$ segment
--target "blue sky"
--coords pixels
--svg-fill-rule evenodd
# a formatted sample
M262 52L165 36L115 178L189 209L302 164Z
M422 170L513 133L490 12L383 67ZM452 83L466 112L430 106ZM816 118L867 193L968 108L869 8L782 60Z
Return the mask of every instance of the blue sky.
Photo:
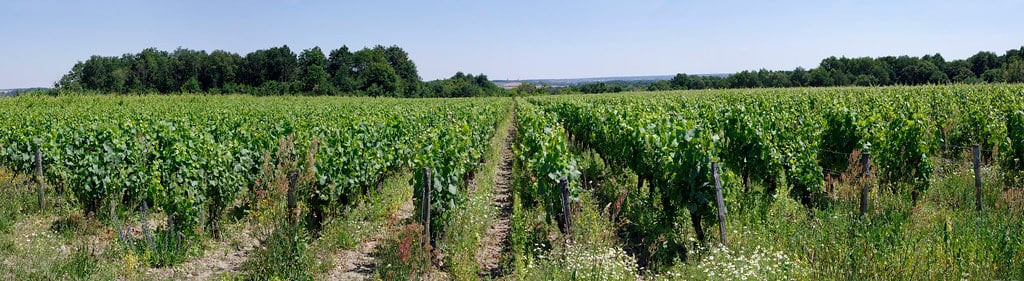
M730 73L742 70L812 68L827 56L865 56L942 54L947 60L964 58L982 50L1002 52L1024 45L1024 1L451 1L101 1L3 0L0 6L0 88L50 86L76 63L93 55L117 56L153 47L169 51L180 47L210 51L220 49L240 54L286 44L296 52L319 45L326 52L346 44L355 49L379 44L400 46L409 53L425 81L449 77L457 71L486 74L492 79L554 78L709 73Z

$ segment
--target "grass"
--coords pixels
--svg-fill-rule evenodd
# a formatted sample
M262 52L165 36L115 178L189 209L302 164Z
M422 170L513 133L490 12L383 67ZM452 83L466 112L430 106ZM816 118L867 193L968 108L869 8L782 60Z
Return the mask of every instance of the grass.
M402 205L411 198L412 188L409 183L412 173L404 171L388 176L384 181L379 193L366 196L362 202L348 210L340 216L328 218L319 234L319 238L314 238L302 225L295 225L286 221L280 221L265 241L265 243L245 265L245 273L237 278L249 280L312 280L321 278L335 266L334 261L330 258L340 250L352 250L361 242L376 235L384 235L389 226L398 222L397 214Z
M412 176L411 171L402 171L386 178L379 194L368 196L361 203L350 209L342 216L328 218L318 240L314 243L319 252L326 253L339 250L352 250L362 241L384 231L389 223L396 222L397 217L392 217L412 196L412 187L409 183Z
M71 214L78 214L77 210L67 207L60 200L53 200L52 195L48 195L47 204L43 210L39 209L38 195L35 184L30 184L24 176L11 173L4 169L0 169L0 280L81 280L114 279L118 274L115 256L104 251L110 238L102 234L95 222L90 223Z

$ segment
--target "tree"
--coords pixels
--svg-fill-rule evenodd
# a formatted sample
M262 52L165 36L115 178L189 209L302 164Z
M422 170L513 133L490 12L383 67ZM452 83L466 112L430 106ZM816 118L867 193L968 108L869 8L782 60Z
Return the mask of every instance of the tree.
M704 89L712 87L712 82L708 82L711 80L721 80L721 78L716 77L712 77L692 76L687 83L686 88L689 89Z
M687 89L685 83L680 86L675 86L677 85L674 80L672 81L663 80L659 81L656 81L647 86L647 91L663 91L670 90L674 88L677 89Z
M990 69L983 73L980 78L985 81L991 83L996 83L1003 82L1006 77L1003 68L996 68L994 69Z
M977 74L979 73L983 74L992 69L999 68L1000 64L998 56L991 52L982 51L968 58L968 62L971 64L971 68L972 72Z
M55 88L64 90L77 92L78 91L82 91L85 89L82 83L82 70L84 66L83 62L78 62L74 65L70 71L66 74L55 84Z
M975 77L975 74L971 70L971 65L967 61L961 60L957 60L947 64L946 74L952 82L960 83L965 82L969 79Z
M522 82L511 91L517 96L530 96L538 94L542 92L542 90L538 88L533 84L528 82Z
M486 75L482 74L475 76L471 74L465 74L462 72L458 72L450 78L442 80L437 80L426 83L422 88L423 90L421 96L426 97L469 97L492 96L500 95L506 92L488 79ZM541 91L531 84L525 83L513 90L516 94L523 95L528 95L538 93Z
M1024 82L1024 59L1012 59L1014 60L1005 66L1004 73L1004 81L1008 83L1020 83Z
M81 68L81 82L82 88L86 89L122 93L127 93L125 86L128 76L127 67L120 58L112 57L92 56L90 59L85 61Z
M943 84L948 83L951 81L948 77L944 72L936 70L929 75L928 82L930 84Z
M352 92L358 89L358 83L355 71L355 59L354 54L350 52L347 46L343 46L335 50L331 51L326 68L327 73L331 76L332 83L337 90L343 92Z
M198 93L202 92L202 90L198 79L194 76L190 78L181 86L180 91L183 93Z
M809 74L806 69L802 67L798 67L793 70L790 76L791 83L795 86L808 86L809 84L810 78Z
M154 48L148 48L140 52L131 67L134 76L138 77L141 84L140 91L153 91L165 93L177 90L178 84L175 82L172 74L173 70L172 59L169 53L165 51L160 51Z
M182 87L191 80L195 80L198 85L198 77L206 71L206 67L207 55L205 51L198 51L180 48L177 48L171 55L173 69L172 72L174 83L177 87Z
M389 63L384 55L384 48L375 48L373 49L365 48L354 53L352 57L352 70L355 75L356 86L356 90L371 96L400 96L399 92L402 87L402 82L401 78Z
M947 63L941 54L937 53L933 55L926 55L921 58L922 60L930 62L941 70L945 70L947 66Z
M883 61L875 60L872 64L869 69L869 73L872 77L875 82L876 83L872 85L892 85L892 78L893 74L890 66Z
M380 62L370 62L359 71L359 80L362 81L360 90L370 96L376 97L385 96L397 96L401 86L401 82L400 78L391 66L386 63Z
M396 46L392 46L385 48L378 46L376 48L382 48L382 52L389 65L392 67L401 80L403 87L403 96L407 96L419 91L421 78L418 75L415 63L408 58L408 54L402 49Z
M309 93L313 93L319 95L326 95L333 94L333 88L330 81L330 77L325 68L328 64L328 60L318 46L313 48L305 50L300 54L297 61L299 66L299 74L301 85L301 91Z
M770 71L764 80L764 85L768 87L789 87L792 85L790 80L790 76L786 72L780 71Z
M676 89L689 89L688 87L690 83L690 76L684 73L677 73L669 82L671 88Z
M242 57L237 54L228 52L221 50L216 50L211 52L208 58L208 66L206 70L200 78L201 82L205 84L208 89L217 89L217 91L226 90L225 88L230 84L238 83L238 73L242 63Z
M269 81L284 82L288 82L292 80L297 64L297 60L295 54L289 49L287 45L280 47L276 47L264 50L260 50L247 54L244 59L243 78L244 82L248 85L258 87Z
M490 96L506 93L482 74L475 75L459 72L451 78L424 83L418 75L415 64L404 50L396 46L385 47L380 45L353 52L343 45L326 56L319 47L303 50L298 56L284 45L252 52L244 56L220 50L209 53L179 47L172 52L148 48L136 54L125 54L119 57L93 56L76 64L54 85L62 90L88 90L119 93L234 92L268 95L303 93L323 95L341 93L402 97ZM571 86L555 92L573 92L600 93L639 89L657 90L680 89L782 87L801 86L887 85L898 84L906 85L958 83L1007 82L1015 83L1023 80L1024 48L1007 50L1001 57L992 52L982 51L966 59L948 61L940 54L929 54L921 57L895 56L850 58L833 56L823 59L817 68L809 69L798 67L791 71L742 71L726 76L702 76L679 73L669 80L657 81L614 81ZM535 87L528 92L540 91Z
M929 83L935 84L940 83L944 83L943 80L948 82L948 77L936 66L930 62L925 60L918 60L914 67L907 68L911 80L909 84L913 85Z
M916 77L916 68L918 59L907 56L901 56L897 57L890 57L888 64L892 67L894 75L893 79L895 84L912 85L917 84L918 77Z
M757 88L763 86L760 80L759 81L756 73L748 71L742 71L732 75L727 78L732 86L738 88Z
M862 74L857 76L854 82L854 85L861 86L874 86L879 84L878 79L873 76L865 74Z
M825 86L833 86L834 82L832 78L831 73L826 70L819 68L815 68L810 71L809 76L810 78L809 85L818 87Z

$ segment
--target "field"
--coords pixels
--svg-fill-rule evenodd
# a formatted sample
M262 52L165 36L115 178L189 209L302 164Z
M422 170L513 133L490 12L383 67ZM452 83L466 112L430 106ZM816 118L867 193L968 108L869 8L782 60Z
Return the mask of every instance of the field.
M1024 100L1024 85L993 85L717 90L497 98L428 99L214 96L110 96L20 97L0 101L0 236L0 279L143 280L186 279L246 280L485 279L542 280L700 280L1024 279ZM716 202L716 183L721 186L722 209Z

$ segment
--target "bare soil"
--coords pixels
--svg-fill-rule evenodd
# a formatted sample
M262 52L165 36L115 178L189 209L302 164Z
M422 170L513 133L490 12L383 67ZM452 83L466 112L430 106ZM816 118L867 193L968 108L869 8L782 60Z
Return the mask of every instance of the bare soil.
M375 232L369 238L362 240L353 250L342 250L339 254L334 257L335 268L330 271L327 275L327 280L366 280L372 277L376 268L373 255L380 243L388 233L398 228L400 222L410 218L414 212L414 206L412 198L404 203L396 213L392 215L385 227L379 231Z
M152 280L167 280L171 279L180 280L186 279L191 280L211 280L228 273L240 273L242 264L248 259L253 250L259 243L248 224L241 224L235 232L224 236L229 238L213 241L204 252L202 257L194 258L173 267L159 268L149 268L146 273Z
M501 262L501 257L510 244L507 237L509 229L509 218L511 214L511 203L510 188L512 173L512 163L514 156L511 147L514 142L515 134L515 126L509 126L509 133L503 141L499 165L494 176L495 186L493 190L494 196L491 203L500 211L499 217L490 226L482 242L485 246L476 254L477 262L481 270L480 277L499 278L503 273Z

